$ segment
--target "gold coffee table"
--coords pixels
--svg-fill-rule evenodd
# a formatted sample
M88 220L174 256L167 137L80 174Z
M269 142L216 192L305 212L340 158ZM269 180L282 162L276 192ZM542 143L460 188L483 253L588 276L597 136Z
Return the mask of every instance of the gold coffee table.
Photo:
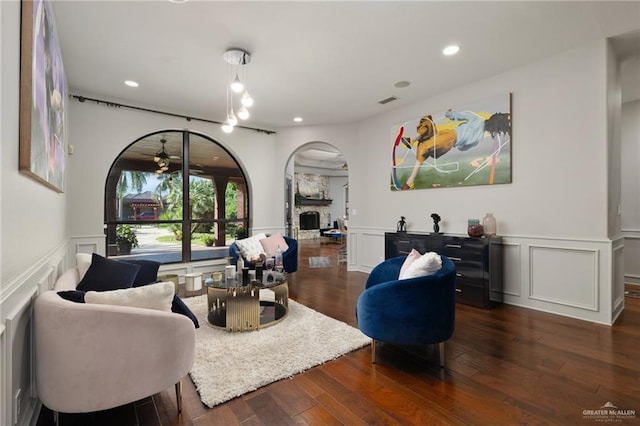
M227 282L223 281L207 285L208 313L207 321L212 326L234 332L254 331L278 323L286 317L288 310L288 284L286 275L282 274L278 280L260 282L256 281L244 286L233 280ZM260 291L264 289L272 290L274 296L273 300L260 300Z

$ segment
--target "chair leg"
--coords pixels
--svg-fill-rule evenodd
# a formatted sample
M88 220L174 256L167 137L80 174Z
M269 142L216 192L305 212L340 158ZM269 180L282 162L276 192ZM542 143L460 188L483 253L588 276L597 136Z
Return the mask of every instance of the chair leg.
M372 351L372 363L376 363L376 340L374 339L372 339L371 347Z
M177 404L178 412L182 414L182 385L181 381L180 381L175 384L176 397L177 399Z
M444 345L444 341L438 343L439 349L439 357L440 367L443 368L445 367L445 360Z

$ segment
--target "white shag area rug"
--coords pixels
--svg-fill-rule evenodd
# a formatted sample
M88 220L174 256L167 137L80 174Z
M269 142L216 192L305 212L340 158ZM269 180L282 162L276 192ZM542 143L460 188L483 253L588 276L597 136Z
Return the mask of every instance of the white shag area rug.
M370 344L371 340L357 329L320 313L289 299L289 311L287 317L279 323L260 330L241 333L232 333L211 327L207 321L206 295L183 299L198 318L201 327L196 330L196 341L195 362L190 374L202 401L209 408L281 379L286 378ZM273 291L261 290L261 299L273 300Z

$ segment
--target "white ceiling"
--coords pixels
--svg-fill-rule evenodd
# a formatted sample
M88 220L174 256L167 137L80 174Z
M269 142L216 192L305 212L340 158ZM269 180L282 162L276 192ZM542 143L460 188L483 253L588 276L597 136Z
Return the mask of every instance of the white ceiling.
M231 46L248 50L253 55L248 70L248 87L256 102L246 126L270 129L298 125L291 120L296 116L303 116L305 125L352 122L384 112L577 46L593 40L640 30L640 2L529 2L525 1L499 2L355 1L351 2L189 1L180 5L167 0L141 1L56 1L54 11L71 93L120 101L213 120L224 121L227 66L222 54ZM461 45L461 52L452 58L441 55L443 46L455 42ZM626 50L640 52L640 37L627 41ZM396 89L392 83L406 79L412 83L408 88ZM122 85L125 79L137 80L141 85L134 89ZM393 95L400 99L385 106L376 102Z

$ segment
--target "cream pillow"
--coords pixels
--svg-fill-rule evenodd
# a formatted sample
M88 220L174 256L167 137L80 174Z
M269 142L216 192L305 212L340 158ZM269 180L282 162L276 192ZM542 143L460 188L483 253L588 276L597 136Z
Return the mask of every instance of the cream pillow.
M92 261L92 253L76 253L76 265L78 269L79 273L79 281L81 281L91 265Z
M239 249L243 257L248 260L256 260L260 258L260 255L265 254L262 244L261 245L260 240L266 238L266 234L260 233L251 237L240 240L236 240L235 242Z
M412 249L410 253L407 256L401 267L401 269L399 275L399 279L404 279L405 277L406 272L410 265L417 259L421 257L421 253L414 249Z
M401 279L405 279L418 277L432 275L441 269L442 265L442 261L441 256L434 252L428 252L417 259L410 265Z
M158 310L167 312L171 312L171 307L175 292L174 282L162 282L138 287L100 292L92 291L85 292L85 303L125 306Z

